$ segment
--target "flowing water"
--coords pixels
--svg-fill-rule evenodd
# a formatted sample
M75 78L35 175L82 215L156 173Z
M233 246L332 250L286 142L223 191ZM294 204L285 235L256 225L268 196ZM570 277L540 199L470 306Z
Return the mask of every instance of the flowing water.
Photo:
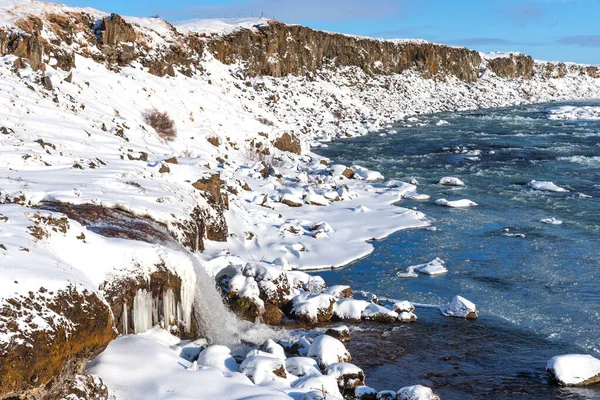
M555 354L584 353L600 356L600 121L551 121L543 110L550 105L529 105L512 108L426 115L397 123L391 128L398 133L379 132L369 136L339 141L316 151L337 163L362 165L379 171L389 179L418 179L418 192L430 195L430 201L402 201L401 206L419 209L430 217L436 230L426 229L403 231L375 244L374 254L340 270L318 273L330 284L345 284L383 296L430 304L447 304L457 293L476 303L481 317L475 322L443 317L434 310L417 309L418 323L394 328L370 325L357 332L350 348L359 360L367 365L367 382L375 386L396 389L403 385L422 383L434 386L443 399L490 398L600 398L600 388L562 390L548 383L544 369L546 361ZM446 260L449 273L435 277L401 278L396 275L412 265L426 263L436 257ZM453 200L468 198L480 206L465 209L453 209L436 206L433 201L440 198ZM562 193L536 191L526 185L532 180L551 181L570 191ZM436 184L442 176L457 176L465 182L465 187L449 187ZM564 222L560 226L539 222L550 216ZM392 355L369 349L374 341L377 348L391 349ZM596 102L585 102L576 105L600 105Z

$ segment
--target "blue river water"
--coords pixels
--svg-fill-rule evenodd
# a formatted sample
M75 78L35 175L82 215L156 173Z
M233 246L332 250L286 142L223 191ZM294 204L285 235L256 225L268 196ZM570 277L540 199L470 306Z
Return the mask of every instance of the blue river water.
M361 165L382 172L387 179L418 180L418 192L432 196L428 201L403 201L398 205L420 210L430 217L434 228L402 231L374 244L375 250L371 255L339 270L318 272L330 284L346 284L387 297L429 304L447 304L457 293L476 303L481 317L475 322L444 317L434 310L417 309L417 323L401 326L361 325L349 347L358 365L366 365L367 383L380 389L397 389L403 385L421 383L434 387L443 399L573 399L600 398L600 385L582 389L562 389L549 383L544 369L547 360L554 355L569 353L586 353L600 358L600 121L550 120L544 109L561 104L540 104L498 109L424 115L398 122L391 127L367 136L333 142L315 151L336 163ZM396 275L412 265L425 263L437 257L445 261L449 273L435 277L401 278ZM479 204L476 208L452 209L434 205L438 198L453 200L467 198ZM531 180L551 181L569 191L561 193L534 190L527 185ZM457 176L466 183L462 188L438 185L443 176ZM539 222L552 217L563 222L559 225ZM570 102L569 105L600 105L600 102Z

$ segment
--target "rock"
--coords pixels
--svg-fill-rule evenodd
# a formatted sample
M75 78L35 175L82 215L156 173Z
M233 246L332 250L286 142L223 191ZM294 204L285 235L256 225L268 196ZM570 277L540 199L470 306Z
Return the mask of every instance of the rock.
M336 318L342 321L359 322L362 317L362 313L371 303L363 300L347 299L342 299L335 303L334 310L334 314Z
M349 393L353 393L358 386L364 385L365 377L363 371L358 367L353 364L347 363L333 363L326 368L325 374L333 377L337 380L338 386L342 394Z
M63 80L68 83L72 83L73 78L73 74L71 71L68 76Z
M302 397L302 399L313 400L319 399L320 400L325 400L325 393L328 399L342 399L343 397L338 389L337 382L333 377L325 375L320 376L313 376L301 378L292 383L292 388L299 389L310 390L307 394Z
M478 204L470 200L466 199L462 199L458 200L450 201L446 199L442 198L435 201L435 204L439 206L443 206L453 208L465 208L473 206L477 206Z
M458 178L454 177L444 177L440 179L439 183L440 185L451 186L464 186L464 182L462 181Z
M358 400L376 400L378 392L374 389L370 387L366 386L359 386L355 388L355 398Z
M231 351L228 347L220 345L213 345L203 350L199 355L197 361L199 365L216 368L225 373L237 372L239 368L237 363L231 355Z
M53 89L53 85L51 79L47 76L43 76L41 79L41 83L44 88L49 91L52 91Z
M397 393L397 400L440 400L439 396L436 395L430 388L420 385L413 385L415 386L404 387L400 389Z
M352 179L354 177L355 173L351 168L347 168L340 174L343 176L348 179Z
M0 310L0 335L12 335L10 343L1 349L2 357L0 364L0 393L6 397L28 398L34 393L41 398L64 387L76 374L83 373L86 363L98 355L117 334L112 313L108 305L95 294L86 290L80 291L72 287L67 287L50 295L43 289L28 296L16 297L8 300ZM60 315L60 319L54 319L53 315ZM39 329L42 324L48 328Z
M258 355L251 355L242 362L239 368L240 372L247 376L252 382L258 385L276 382L286 382L287 374L285 366L285 361L277 358Z
M177 159L176 157L172 157L163 161L166 163L171 164L177 164L175 165L179 164Z
M413 322L417 320L417 316L412 312L400 312L402 313L398 313L398 321L405 323L408 323Z
M262 319L265 324L273 326L279 326L283 317L282 311L275 305L267 302L264 306L264 312L262 315Z
M444 314L455 317L460 317L470 319L477 319L478 315L475 304L464 298L460 296L455 296L449 306L444 310Z
M335 285L328 288L324 291L324 294L327 294L332 296L339 300L339 299L346 298L352 298L353 296L353 292L350 286L344 285Z
M3 126L1 127L0 128L0 133L6 135L14 133L14 130L10 128L7 128Z
M225 204L224 197L221 191L221 187L223 183L219 173L214 173L208 178L203 178L199 179L191 185L196 189L204 192L208 195L208 199L211 204L221 206L219 207L225 208Z
M375 304L369 304L362 313L362 318L366 320L370 320L382 323L391 323L396 321L398 317L397 313L382 306Z
M295 297L292 312L297 320L307 324L314 325L321 322L325 322L330 320L335 312L333 310L336 300L333 296L321 294L304 296L302 295Z
M306 377L321 376L322 374L316 362L313 358L305 357L291 357L286 360L286 368L289 373L298 377Z
M15 56L26 59L33 70L38 70L43 69L44 46L37 31L30 35L20 35L11 42L10 45L12 52Z
M400 301L393 304L392 309L399 314L403 312L413 313L415 309L413 305L413 304L408 301Z
M112 14L108 17L104 17L100 29L101 33L100 39L102 44L112 46L125 42L135 42L136 36L134 28L129 24L118 14Z
M385 390L377 393L376 399L379 400L396 400L396 392L389 390Z
M294 153L300 155L302 152L302 148L300 140L294 135L286 132L273 143L276 148L282 151Z
M329 328L326 330L325 334L330 336L343 342L351 340L350 335L349 328L344 325L343 325L335 327Z
M325 369L331 364L351 361L350 353L346 350L345 346L339 340L327 335L321 335L316 338L308 349L307 356L315 359L321 369Z
M546 368L553 379L561 386L582 386L594 384L600 382L600 360L590 355L574 354L555 356L548 361Z
M260 350L266 353L272 354L273 356L282 360L286 360L285 352L282 346L278 344L274 341L272 339L268 339L260 346Z
M288 205L290 207L300 207L303 205L303 201L299 198L290 193L286 193L282 196L281 201L281 203Z
M500 57L492 59L488 61L488 68L500 77L508 78L523 77L529 79L534 75L534 61L531 56L522 54L511 54L507 57Z
M170 169L168 165L164 164L161 164L161 166L159 170L159 173L163 174L166 173L170 173Z

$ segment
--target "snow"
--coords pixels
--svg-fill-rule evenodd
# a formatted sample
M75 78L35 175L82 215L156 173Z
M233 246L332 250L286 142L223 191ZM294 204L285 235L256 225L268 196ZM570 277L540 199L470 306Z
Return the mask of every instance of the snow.
M470 301L461 296L456 295L453 299L449 305L442 311L445 315L454 317L471 318L477 318L478 314L477 313L476 305Z
M545 110L548 115L548 119L555 120L600 120L600 107L596 106L559 106L555 107L550 107Z
M456 177L442 177L439 182L440 185L453 186L464 186L464 182L463 181Z
M269 19L261 18L216 18L214 19L197 19L173 22L173 24L179 32L187 33L190 32L206 35L225 35L233 33L238 30L245 29L256 30L257 27L268 25Z
M308 351L307 356L315 359L321 368L325 368L332 364L342 362L350 361L350 355L341 341L327 335L322 335L315 338Z
M228 347L221 345L213 345L205 349L200 353L197 361L199 365L215 368L224 373L225 374L236 372L238 371L238 366L235 360L231 355L231 351Z
M348 299L340 299L334 306L334 315L338 318L342 320L361 320L363 311L372 303L362 300Z
M448 207L453 208L465 208L475 206L479 205L478 204L470 200L466 199L462 199L458 200L450 201L446 199L442 198L435 201L436 205Z
M600 360L590 355L574 354L569 354L552 357L548 362L546 368L561 385L572 386L584 384L587 381L594 379L600 382Z
M553 225L560 225L564 222L554 217L548 217L550 218L545 218L540 220L541 224L542 223Z
M449 271L445 266L445 262L437 257L435 259L425 264L421 264L413 266L408 267L405 272L398 272L397 275L398 277L407 278L415 278L419 276L416 272L418 272L426 275L435 276L447 273Z
M552 182L548 181L539 181L533 180L528 183L528 186L532 188L533 189L541 191L560 192L567 192L570 191L566 189L559 186L558 186Z
M439 397L433 393L432 389L421 385L410 386L401 388L397 393L397 400L439 400Z

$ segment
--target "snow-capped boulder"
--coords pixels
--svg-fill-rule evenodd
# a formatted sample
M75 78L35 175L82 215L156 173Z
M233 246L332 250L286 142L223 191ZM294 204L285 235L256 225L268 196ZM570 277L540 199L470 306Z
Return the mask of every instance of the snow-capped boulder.
M285 361L274 357L258 355L251 355L244 360L240 366L239 371L248 377L253 382L258 385L267 385L287 383L287 372L285 366L286 365Z
M199 365L216 368L217 369L224 373L238 372L238 365L234 358L231 356L231 352L228 347L220 345L213 345L203 350L200 354L197 361Z
M397 393L397 400L440 400L439 396L436 395L430 388L420 385L410 386L401 388Z
M289 373L295 376L300 377L310 377L321 376L322 374L316 362L313 358L305 357L291 357L286 360L286 368Z
M394 303L392 307L393 311L394 311L398 313L408 312L410 313L414 312L415 309L412 303L408 301L399 301Z
M378 391L376 398L378 400L396 400L396 392L389 390L384 390L379 392Z
M541 223L543 223L551 225L560 225L564 222L554 217L549 217L551 218L545 218L540 220Z
M403 194L402 193L402 198L406 200L415 200L419 201L424 200L429 200L431 196L424 194L420 194L414 191L410 191Z
M362 317L362 313L371 303L367 301L363 300L347 299L340 299L334 306L334 314L337 319L344 321L351 321L355 322L360 321Z
M324 291L324 294L326 294L330 295L339 300L339 299L346 298L352 298L353 296L353 292L350 286L344 285L335 285L328 288Z
M268 339L261 345L260 350L266 353L272 354L275 357L284 360L286 359L285 352L282 346L278 344L274 341L272 339Z
M356 400L376 400L378 392L374 389L368 386L359 386L355 388L355 392L354 392Z
M561 386L581 386L588 385L600 382L600 360L590 355L574 354L569 354L552 357L548 362L546 368L554 380Z
M379 305L371 303L363 311L361 317L366 320L370 320L383 323L388 323L395 322L398 317L398 313Z
M328 366L325 372L326 375L334 377L337 381L339 389L343 394L348 392L353 393L356 387L364 385L365 377L363 371L355 365L350 363L335 363Z
M478 204L468 199L462 199L458 200L450 201L444 198L442 198L435 201L435 204L439 206L443 206L451 208L465 208L475 206L479 205Z
M286 193L282 195L280 202L291 207L301 207L303 204L303 200L300 198L290 193Z
M351 340L350 339L350 334L349 329L346 325L342 325L340 326L339 326L328 328L325 334L333 337L343 342Z
M346 349L342 342L328 335L322 335L315 338L308 351L307 356L314 358L317 362L320 368L325 369L331 364L343 362L349 362L351 359L350 353Z
M293 303L294 303L292 311L296 319L302 322L313 325L321 322L325 322L331 319L334 314L334 306L337 300L332 296L324 294L318 294L316 295L300 295L294 298Z
M463 181L456 177L442 177L439 182L440 185L451 186L464 186L464 182Z
M543 191L558 192L567 192L570 191L566 189L561 187L550 181L539 181L533 180L528 183L528 186L535 190Z
M428 263L424 264L414 267L417 272L428 275L433 276L444 274L448 272L448 270L445 266L445 262L437 257Z
M448 316L459 317L470 319L475 319L479 316L475 304L468 300L463 297L457 295L453 299L449 305L444 311L444 314Z
M326 399L342 399L343 397L340 392L335 378L325 375L320 376L316 376L301 378L293 382L292 387L296 389L308 390L311 395L312 396L307 398L311 400L316 399L325 399L324 393L326 393ZM322 397L313 397L320 395Z

